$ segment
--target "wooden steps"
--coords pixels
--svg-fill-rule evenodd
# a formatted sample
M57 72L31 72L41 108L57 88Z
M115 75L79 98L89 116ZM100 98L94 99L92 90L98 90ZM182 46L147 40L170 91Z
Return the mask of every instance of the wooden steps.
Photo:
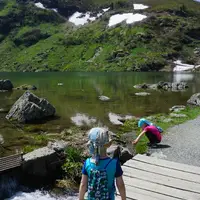
M124 180L126 187L127 199L134 200L200 200L200 167L197 167L164 160L146 156L140 155L138 154L132 159L125 163L122 168L124 172ZM120 200L120 196L117 196L116 200Z
M21 166L22 160L22 155L20 154L16 154L14 155L13 155L5 157L0 158L0 173L1 173L8 170Z

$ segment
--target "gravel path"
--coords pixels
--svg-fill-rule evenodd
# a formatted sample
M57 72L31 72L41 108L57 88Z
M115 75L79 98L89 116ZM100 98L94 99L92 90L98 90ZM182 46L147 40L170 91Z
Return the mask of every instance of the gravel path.
M167 148L150 149L151 156L153 156L176 162L183 163L196 166L200 166L200 115L199 117L193 120L188 121L184 123L173 127L167 130L167 134L163 136L162 145L168 145L171 147Z

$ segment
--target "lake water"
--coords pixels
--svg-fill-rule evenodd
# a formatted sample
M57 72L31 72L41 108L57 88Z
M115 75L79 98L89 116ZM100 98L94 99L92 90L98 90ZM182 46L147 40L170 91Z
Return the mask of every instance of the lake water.
M42 125L40 125L44 131L47 131L51 133L60 133L64 128L68 128L75 125L87 124L91 126L98 125L109 127L112 131L116 131L117 127L112 124L109 119L109 116L122 115L130 115L140 117L157 113L168 112L169 108L178 104L185 104L188 99L193 93L200 92L199 82L200 78L199 74L187 73L158 73L153 72L149 73L0 73L0 79L10 79L13 83L15 87L25 84L35 85L39 90L33 92L40 97L46 98L51 104L55 106L57 118ZM0 135L2 135L7 148L7 155L14 151L20 151L22 145L28 145L28 141L23 138L23 131L12 124L5 120L5 113L0 113ZM135 93L141 91L132 87L136 84L143 83L156 83L160 81L169 81L174 82L187 81L190 87L187 91L179 92L155 91L150 91L151 95L144 97L135 95ZM25 91L14 91L10 92L0 93L0 108L4 108L9 109L12 105ZM111 101L103 102L98 98L101 94L109 97ZM0 157L5 154L5 152L1 153Z

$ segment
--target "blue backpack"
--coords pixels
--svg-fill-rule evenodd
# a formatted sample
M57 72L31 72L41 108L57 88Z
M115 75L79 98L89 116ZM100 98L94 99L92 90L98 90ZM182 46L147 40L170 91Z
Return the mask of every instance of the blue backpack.
M164 130L160 127L153 124L152 125L156 127L161 134L163 131Z
M150 122L149 125L151 125L157 128L160 133L163 133L163 129L160 127Z
M111 158L109 161L103 169L90 169L90 173L88 183L88 200L111 200L109 192L108 185L107 171L106 169L108 165L109 165L112 160Z

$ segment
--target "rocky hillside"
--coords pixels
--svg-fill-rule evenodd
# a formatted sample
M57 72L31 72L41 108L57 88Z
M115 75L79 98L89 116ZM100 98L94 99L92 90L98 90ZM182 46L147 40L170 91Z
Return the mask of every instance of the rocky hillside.
M192 0L128 0L45 0L38 1L23 0L0 0L0 71L148 71L171 70L174 61L179 59L188 64L200 64L200 3Z

